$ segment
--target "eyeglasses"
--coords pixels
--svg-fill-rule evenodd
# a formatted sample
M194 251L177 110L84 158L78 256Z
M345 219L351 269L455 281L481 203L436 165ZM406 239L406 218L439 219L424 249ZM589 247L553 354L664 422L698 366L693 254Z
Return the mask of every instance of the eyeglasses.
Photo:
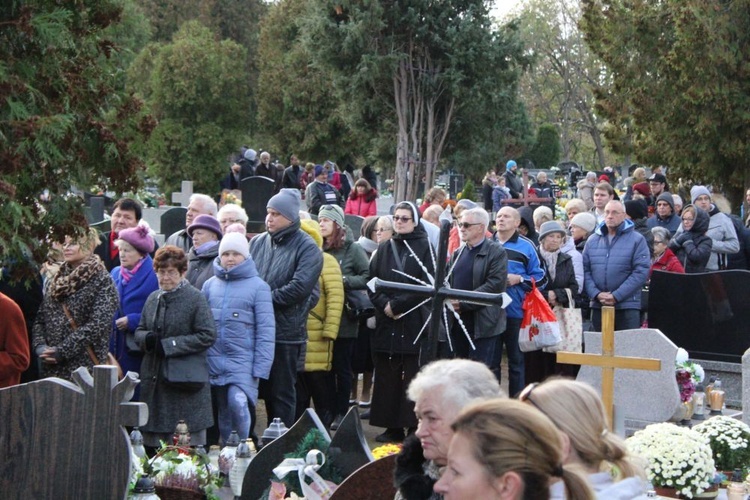
M392 229L390 228L379 228L374 231L380 233L381 232L392 231Z
M689 217L684 217L683 216L682 221L687 222L692 222L696 219Z
M160 270L156 270L156 272L157 276L164 277L168 277L175 278L180 276L180 272L178 270L174 269L158 269Z
M219 220L220 224L226 224L240 223L244 222L240 219L221 219L223 220Z
M403 216L392 216L393 220L397 222L407 222L412 220L412 218Z
M664 244L666 243L662 240L654 240L654 244Z
M463 222L461 223L457 223L457 227L464 228L462 229L467 229L473 226L477 225L481 225L481 223L473 223Z

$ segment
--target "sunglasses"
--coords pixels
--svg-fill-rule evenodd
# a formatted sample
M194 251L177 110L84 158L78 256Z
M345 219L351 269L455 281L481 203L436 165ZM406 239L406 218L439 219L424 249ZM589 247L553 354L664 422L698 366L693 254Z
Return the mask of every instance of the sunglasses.
M460 223L457 223L457 227L465 229L467 229L473 226L477 225L481 225L481 223L473 223L464 222Z
M412 218L403 216L392 216L393 220L397 222L407 222L412 220Z

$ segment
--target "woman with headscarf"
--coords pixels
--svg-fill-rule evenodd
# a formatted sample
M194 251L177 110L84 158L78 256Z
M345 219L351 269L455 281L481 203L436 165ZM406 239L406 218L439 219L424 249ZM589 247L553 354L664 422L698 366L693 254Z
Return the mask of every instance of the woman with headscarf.
M687 273L701 273L706 271L706 267L710 258L713 245L711 238L706 235L710 222L710 218L707 212L694 205L688 205L683 208L681 216L683 231L678 233L669 243L669 248L673 251Z
M72 381L72 372L81 366L91 369L95 365L106 363L111 323L118 305L118 296L113 280L99 257L93 253L100 240L96 229L90 228L81 236L67 236L62 247L63 262L56 274L46 285L45 294L33 327L33 347L41 360L41 377L57 377Z
M413 404L406 398L406 390L419 368L419 351L426 337L417 338L428 316L427 306L420 304L425 300L410 293L393 290L379 289L369 293L376 311L376 329L372 344L376 374L373 391L370 424L379 427L385 427L386 431L375 438L379 442L400 442L405 438L404 427L413 430L417 423L413 411ZM399 272L428 283L427 273L434 274L434 258L427 235L419 220L420 216L416 206L410 202L402 202L396 205L393 217L395 234L391 240L381 243L370 264L370 275L384 280L412 284L418 283Z

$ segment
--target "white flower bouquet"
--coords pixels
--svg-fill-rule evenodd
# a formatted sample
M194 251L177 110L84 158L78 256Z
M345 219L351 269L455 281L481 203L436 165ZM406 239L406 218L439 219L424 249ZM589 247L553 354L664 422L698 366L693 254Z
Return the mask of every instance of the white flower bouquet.
M647 476L654 487L675 488L683 497L692 498L710 488L715 472L715 466L710 445L707 438L693 430L667 423L649 425L625 441L631 452L644 458L648 461Z
M723 471L732 471L736 468L746 469L750 464L750 426L739 420L725 416L715 416L697 425L693 429L708 439L717 469Z

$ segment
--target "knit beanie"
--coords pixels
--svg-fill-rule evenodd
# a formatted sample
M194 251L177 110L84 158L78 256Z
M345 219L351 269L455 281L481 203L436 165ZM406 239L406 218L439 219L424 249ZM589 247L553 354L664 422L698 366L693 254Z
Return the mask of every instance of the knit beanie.
M699 185L695 185L690 189L691 199L692 203L694 204L697 198L703 195L707 195L710 199L711 195L708 189L704 186Z
M223 255L226 251L234 251L242 255L246 260L249 255L249 245L245 235L238 233L227 233L222 239L219 248L219 256Z
M645 200L630 200L625 202L625 207L627 215L633 220L637 220L645 218L648 216L648 207Z
M345 216L343 211L340 206L336 205L323 205L318 214L318 219L327 218L337 223L340 228L345 227Z
M675 208L674 203L674 199L671 193L664 191L666 192L664 192L658 196L656 202L663 201L669 204L671 208L672 212L674 212Z
M223 235L219 221L214 216L206 214L201 214L196 217L187 229L188 235L192 238L195 229L205 229L213 232L217 235L218 239L221 239Z
M565 237L565 231L559 223L558 221L553 220L545 222L541 225L538 238L540 242L548 235L554 233L559 233Z
M301 201L300 193L298 189L285 188L280 190L280 192L272 197L267 203L267 207L275 210L288 220L292 222L299 220L300 201Z
M323 166L318 164L319 165L315 165L314 170L314 176L317 177L321 175L325 171Z
M148 254L154 251L155 242L150 228L146 221L141 220L136 227L125 229L119 232L118 239L125 241L142 254Z
M517 163L513 160L509 160L506 164L506 170L509 171L514 167L518 166L517 165Z
M640 193L642 195L647 197L651 195L650 188L649 184L646 182L640 182L642 183L638 183L633 186L633 191L636 192Z
M596 227L596 217L592 213L588 212L583 212L574 216L569 224L579 227L584 230L588 233L592 233Z

